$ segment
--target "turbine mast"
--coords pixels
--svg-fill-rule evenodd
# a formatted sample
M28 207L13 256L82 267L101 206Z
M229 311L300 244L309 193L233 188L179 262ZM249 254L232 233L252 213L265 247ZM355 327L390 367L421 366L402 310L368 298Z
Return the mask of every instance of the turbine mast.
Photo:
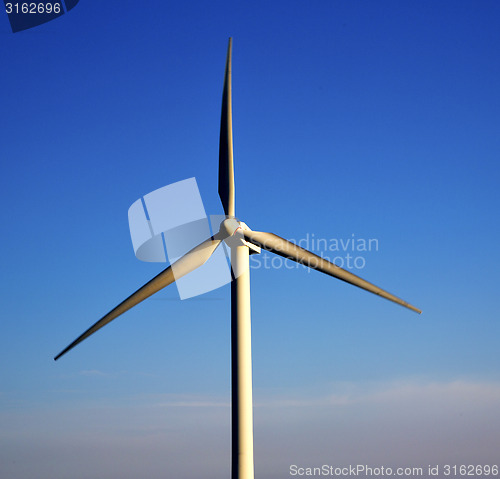
M235 277L231 283L231 364L232 402L231 406L232 416L232 479L254 479L253 438L253 413L252 380L251 337L250 279L249 262L250 249L243 240L234 238L234 242L231 246L231 263L233 271Z
M251 357L251 335L250 280L249 261L250 247L243 237L232 237L225 241L231 249L231 263L233 278L231 285L231 408L232 446L232 479L254 479L253 440L252 362ZM221 118L219 160L219 193L226 217L235 218L235 205L232 122L231 67L232 38L229 38L224 81Z

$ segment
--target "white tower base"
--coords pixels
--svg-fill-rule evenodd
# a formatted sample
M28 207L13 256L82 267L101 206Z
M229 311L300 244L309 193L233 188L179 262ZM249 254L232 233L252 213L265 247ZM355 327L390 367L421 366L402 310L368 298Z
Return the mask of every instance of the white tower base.
M233 271L235 277L231 283L231 346L232 366L231 370L232 382L232 479L254 479L253 443L252 376L251 349L251 321L250 296L249 247L241 243L231 247L231 263Z

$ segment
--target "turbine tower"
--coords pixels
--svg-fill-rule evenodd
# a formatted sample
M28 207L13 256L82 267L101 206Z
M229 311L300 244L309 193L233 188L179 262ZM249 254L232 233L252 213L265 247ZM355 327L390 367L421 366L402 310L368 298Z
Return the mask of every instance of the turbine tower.
M233 153L231 85L231 69L232 41L230 37L227 54L222 103L219 158L219 195L227 218L221 223L219 232L191 250L143 286L104 316L59 353L54 359L58 359L81 342L114 319L155 293L204 264L223 241L229 246L231 253L232 280L231 285L231 372L232 396L232 479L254 479L253 442L252 371L251 360L251 331L249 254L258 253L263 249L349 283L401 305L416 312L421 313L419 309L392 294L316 255L272 233L253 231L244 223L238 220L235 215L235 193Z

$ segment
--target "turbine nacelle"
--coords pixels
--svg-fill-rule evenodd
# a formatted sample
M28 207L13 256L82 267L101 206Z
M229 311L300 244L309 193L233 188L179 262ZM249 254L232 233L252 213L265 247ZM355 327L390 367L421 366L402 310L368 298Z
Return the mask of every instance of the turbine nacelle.
M220 223L219 234L225 239L234 235L236 231L242 227L240 221L235 218L227 218Z
M235 218L231 217L221 221L219 232L215 237L222 240L231 248L239 246L247 246L250 250L250 254L261 254L261 248L245 239L245 232L249 232L252 231L245 223Z

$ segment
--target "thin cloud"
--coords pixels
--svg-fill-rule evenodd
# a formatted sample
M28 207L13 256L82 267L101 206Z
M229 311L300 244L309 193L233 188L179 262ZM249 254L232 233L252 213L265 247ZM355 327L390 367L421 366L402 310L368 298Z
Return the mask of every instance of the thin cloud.
M84 370L79 372L79 375L89 377L110 377L111 375L102 371L98 370Z
M498 459L498 445L500 441L500 383L468 380L438 381L413 379L386 383L347 383L331 385L332 394L311 394L306 397L292 390L279 393L255 390L254 428L256 464L260 476L272 479L287 476L290 464L309 465L335 464L406 465L427 467L431 464L477 463L486 464ZM0 453L0 464L9 464L13 472L26 459L28 450L32 467L55 479L65 479L68 470L84 470L87 477L163 477L166 467L171 477L221 477L230 461L230 419L228 395L156 394L135 396L124 401L62 407L58 404L49 409L9 411L0 416L1 427L0 438L6 446ZM201 456L192 462L192 450L200 451ZM57 456L64 458L55 467L52 458Z
M200 401L192 400L190 401L174 401L170 402L158 403L157 406L162 407L186 407L199 408L199 407L203 408L210 407L210 408L215 407L229 408L231 404L227 402L209 401Z
M261 399L253 405L262 408L286 407L345 406L361 404L368 405L387 405L396 403L417 402L428 404L453 403L458 401L462 404L493 403L500 404L500 383L494 382L478 382L463 380L457 380L445 382L416 380L407 380L385 383L351 383L333 384L331 388L337 391L328 395L297 398L293 396L292 390L287 397L280 397Z

